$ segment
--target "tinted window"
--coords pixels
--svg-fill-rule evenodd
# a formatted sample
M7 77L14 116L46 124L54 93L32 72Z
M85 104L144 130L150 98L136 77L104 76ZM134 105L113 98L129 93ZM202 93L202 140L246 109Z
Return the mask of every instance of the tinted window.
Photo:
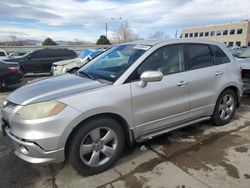
M187 51L189 55L189 68L192 69L197 69L206 67L214 65L213 58L213 57L209 48L207 45L192 44L188 44L187 47Z
M198 33L196 32L194 35L194 37L198 37Z
M233 29L231 30L230 31L230 35L234 35L235 34L235 30Z
M211 31L210 36L214 36L215 35L215 31Z
M223 35L228 35L228 30L224 30L223 33Z
M181 45L170 45L161 48L152 53L143 63L137 70L137 72L140 76L143 72L148 71L160 71L165 75L184 71L185 68L184 63L183 46Z
M236 46L240 47L241 46L241 42L239 41L237 41L236 44Z
M5 56L5 53L4 52L0 52L0 56Z
M45 56L45 54L44 50L36 50L38 51L33 51L35 52L31 53L31 57L35 59L38 58L44 58Z
M221 31L217 31L216 34L218 36L222 35L221 34Z
M229 41L228 46L231 46L231 48L234 44L234 42L230 42Z
M200 32L199 35L201 37L203 37L203 32Z
M192 38L193 37L193 33L190 33L189 36L190 37Z
M224 51L219 48L219 47L214 45L210 45L210 47L214 54L216 59L216 62L219 64L229 63L230 61L230 60L224 52Z
M186 33L185 36L186 39L188 37L188 33Z
M205 32L205 36L209 36L209 32Z
M237 32L237 34L242 34L243 30L244 29L238 29Z

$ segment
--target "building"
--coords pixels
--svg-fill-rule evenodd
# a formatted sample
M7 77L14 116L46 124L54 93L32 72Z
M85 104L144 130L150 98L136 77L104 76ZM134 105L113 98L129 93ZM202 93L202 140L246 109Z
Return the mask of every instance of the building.
M181 38L194 38L201 39L214 40L218 41L223 42L228 46L235 46L233 47L242 46L250 46L250 22L247 20L235 23L216 24L203 26L188 28L184 28L182 31Z

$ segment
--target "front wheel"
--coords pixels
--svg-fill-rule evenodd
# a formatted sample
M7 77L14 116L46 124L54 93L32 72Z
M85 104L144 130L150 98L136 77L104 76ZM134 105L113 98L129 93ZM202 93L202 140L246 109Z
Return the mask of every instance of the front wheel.
M216 103L216 104L213 116L212 115L212 120L215 125L224 125L230 122L233 117L235 113L236 107L237 106L236 95L234 91L230 89L225 89L220 95Z
M123 130L117 121L110 118L98 118L88 122L84 124L78 129L73 137L73 140L71 144L69 156L69 160L71 164L80 174L85 175L90 175L99 173L107 169L112 166L121 154L123 150L124 146L124 139L125 141Z

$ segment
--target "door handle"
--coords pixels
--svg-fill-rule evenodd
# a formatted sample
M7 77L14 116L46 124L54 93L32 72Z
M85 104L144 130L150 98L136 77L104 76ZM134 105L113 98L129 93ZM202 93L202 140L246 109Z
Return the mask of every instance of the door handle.
M176 85L179 86L184 86L190 83L187 81L181 81Z
M221 71L216 71L215 75L218 76L218 75L222 75L224 73Z

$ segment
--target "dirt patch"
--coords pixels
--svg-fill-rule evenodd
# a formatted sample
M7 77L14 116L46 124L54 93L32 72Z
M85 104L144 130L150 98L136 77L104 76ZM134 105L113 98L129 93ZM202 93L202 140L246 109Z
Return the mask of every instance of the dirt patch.
M212 133L209 135L201 137L200 145L195 145L185 152L185 155L180 155L177 157L173 157L171 161L175 163L177 166L181 167L184 171L188 172L188 169L201 170L210 171L214 170L210 166L222 166L226 171L229 176L239 179L239 173L237 168L230 163L226 157L227 153L226 154L227 149L233 146L238 146L239 149L241 146L250 141L247 140L238 135L232 134L230 133L236 132L241 129L248 127L250 125L248 121L242 126L234 130L226 132ZM238 150L244 150L243 148Z
M240 147L236 147L235 150L237 152L244 153L248 151L248 148L242 146Z

